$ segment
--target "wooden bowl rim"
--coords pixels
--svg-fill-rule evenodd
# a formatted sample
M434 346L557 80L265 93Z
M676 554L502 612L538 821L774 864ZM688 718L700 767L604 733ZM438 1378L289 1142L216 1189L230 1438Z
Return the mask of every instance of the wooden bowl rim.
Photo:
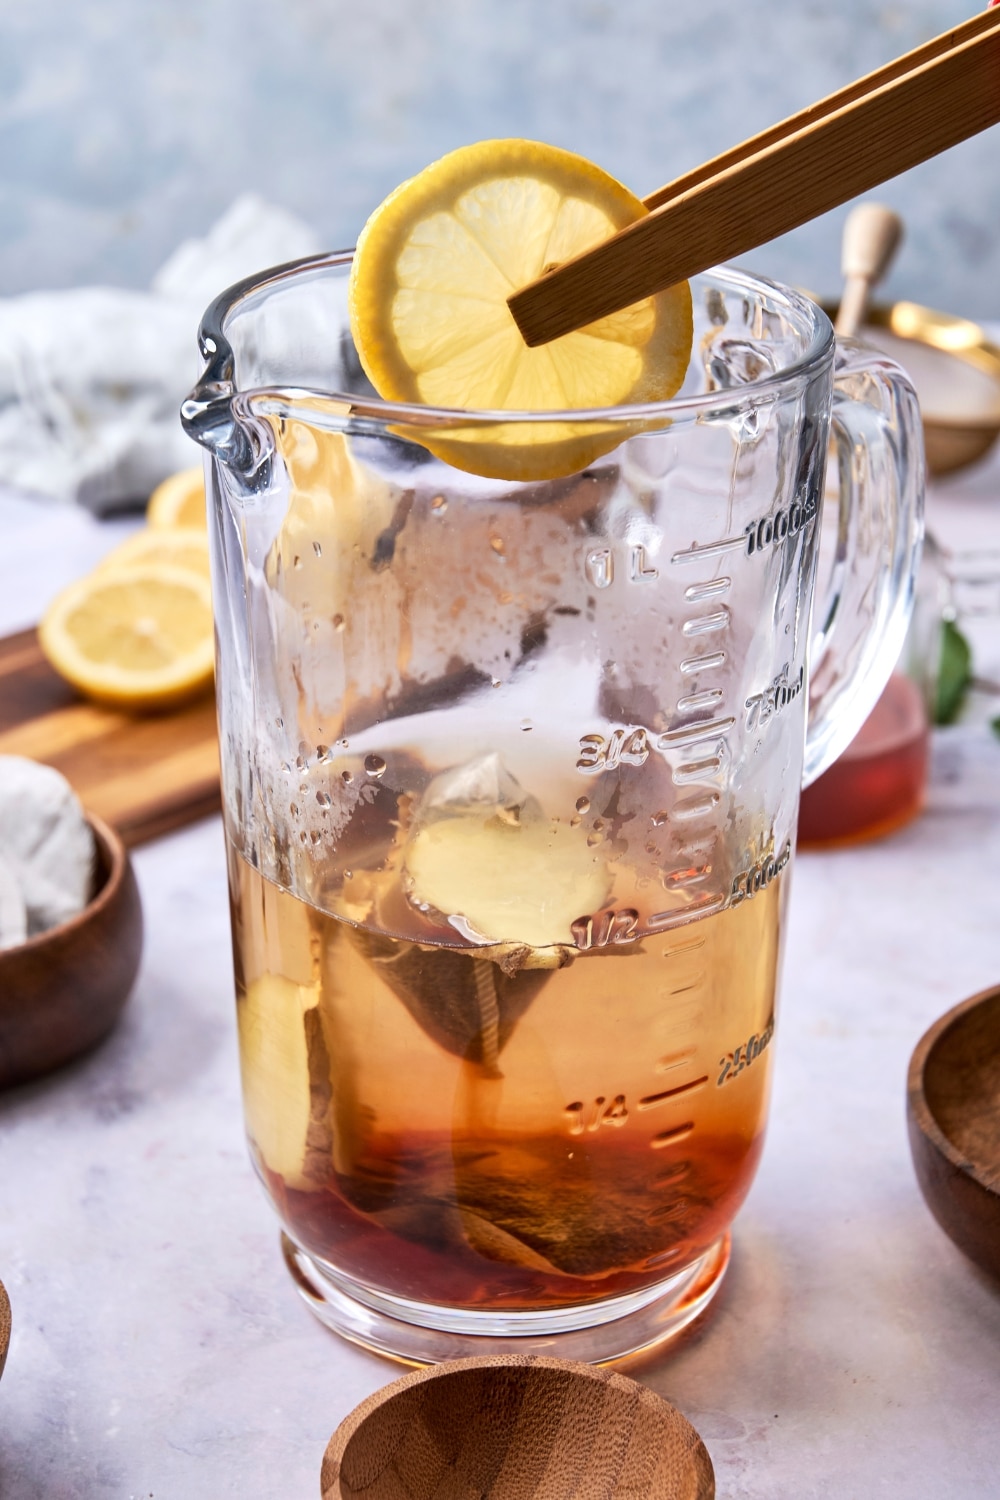
M0 1376L4 1372L12 1331L12 1314L10 1300L2 1281L0 1281Z
M657 1392L615 1369L553 1356L518 1354L506 1355L481 1355L446 1361L414 1370L377 1390L363 1400L341 1421L329 1441L323 1461L324 1475L334 1465L339 1470L350 1442L369 1417L409 1389L443 1377L479 1369L547 1369L603 1384L638 1389L647 1399L652 1398L676 1417L681 1424L689 1429L711 1462L701 1436L680 1410ZM692 1459L698 1447L692 1447Z
M940 1016L922 1036L911 1057L907 1080L908 1102L913 1119L926 1139L955 1169L973 1180L981 1190L993 1198L1000 1198L1000 1192L981 1176L979 1164L971 1160L955 1146L934 1115L926 1096L924 1085L925 1068L931 1053L944 1035L968 1013L984 1003L1000 1001L1000 986L993 986L970 997Z
M58 939L67 937L93 919L109 905L122 885L128 860L127 849L120 835L98 815L85 810L85 818L93 833L98 846L96 853L102 854L108 867L107 874L101 887L82 910L58 925L46 929L20 943L0 951L0 965L9 957L37 951L46 944Z

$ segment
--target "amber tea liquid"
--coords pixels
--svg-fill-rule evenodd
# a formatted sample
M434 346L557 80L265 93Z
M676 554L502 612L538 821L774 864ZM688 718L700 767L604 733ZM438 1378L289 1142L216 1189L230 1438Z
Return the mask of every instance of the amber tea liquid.
M782 875L738 904L653 936L615 943L611 915L588 928L588 950L491 956L409 907L407 932L388 936L362 921L323 910L263 877L231 849L230 870L245 1110L254 1160L293 1240L330 1269L371 1288L420 1303L515 1312L582 1304L654 1286L695 1261L723 1235L752 1180L762 1146L772 1060L773 1013L783 904ZM391 860L382 854L372 879L390 892L382 907L398 916L404 907Z

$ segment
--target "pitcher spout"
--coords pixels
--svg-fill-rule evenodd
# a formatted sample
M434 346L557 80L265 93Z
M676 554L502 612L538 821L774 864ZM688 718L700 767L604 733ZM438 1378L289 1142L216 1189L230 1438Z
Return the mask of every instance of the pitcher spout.
M272 452L269 432L246 413L240 411L233 349L223 330L224 317L239 299L243 287L243 283L221 294L206 311L198 335L199 347L206 366L199 380L180 408L181 423L187 435L210 452L231 478L232 486L242 494L258 493L269 486Z

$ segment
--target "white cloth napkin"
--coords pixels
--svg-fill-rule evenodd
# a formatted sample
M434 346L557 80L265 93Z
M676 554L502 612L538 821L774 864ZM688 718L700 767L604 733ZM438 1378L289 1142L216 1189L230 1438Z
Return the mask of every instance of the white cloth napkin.
M18 490L58 500L75 501L101 515L145 500L154 486L169 473L198 463L198 451L181 430L177 409L201 370L196 338L202 312L218 293L242 278L275 264L319 251L315 232L294 216L251 195L238 199L203 239L183 242L154 277L149 293L99 287L32 293L0 301L0 447L4 480Z

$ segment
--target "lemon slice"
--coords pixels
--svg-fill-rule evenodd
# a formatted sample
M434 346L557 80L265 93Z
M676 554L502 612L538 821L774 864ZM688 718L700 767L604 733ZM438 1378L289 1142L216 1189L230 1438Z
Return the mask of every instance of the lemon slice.
M147 506L146 517L148 525L155 528L178 527L207 527L204 475L201 466L173 474L166 479L153 491Z
M507 306L507 296L551 267L580 253L648 213L641 201L609 175L579 156L554 147L517 139L480 142L448 154L396 189L369 219L359 240L349 285L352 332L364 368L383 399L454 409L566 412L667 400L680 387L687 369L693 337L690 287L685 282L536 349L526 346ZM519 479L555 478L572 472L621 442L629 432L623 425L595 420L415 428L407 434L455 466L491 477Z
M112 569L133 568L144 563L164 564L185 569L205 578L209 578L209 557L206 531L192 527L181 527L158 529L147 527L135 533L110 552L99 562L97 570L101 572Z
M55 669L84 695L100 702L132 709L161 709L205 691L212 681L214 652L210 587L206 580L185 569L149 563L137 567L94 571L60 593L48 608L39 628L40 645Z

